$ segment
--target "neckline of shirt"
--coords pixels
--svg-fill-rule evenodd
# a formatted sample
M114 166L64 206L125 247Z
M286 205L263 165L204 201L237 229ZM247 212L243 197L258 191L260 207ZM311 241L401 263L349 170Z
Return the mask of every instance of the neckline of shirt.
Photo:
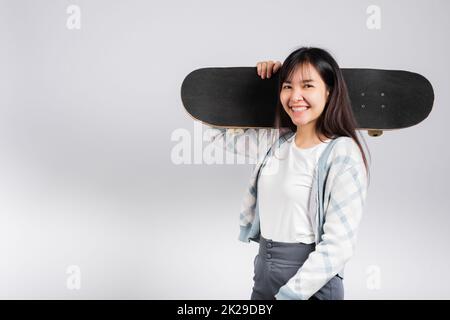
M307 148L302 148L297 146L295 142L295 138L296 134L292 135L290 143L293 148L299 151L301 151L306 152L311 151L319 147L320 146L330 142L333 139L327 139L323 142L321 142L311 147Z

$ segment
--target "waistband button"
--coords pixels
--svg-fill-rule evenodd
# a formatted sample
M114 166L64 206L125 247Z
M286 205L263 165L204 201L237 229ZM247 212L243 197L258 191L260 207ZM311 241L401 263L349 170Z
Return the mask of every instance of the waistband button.
M270 248L272 247L272 243L267 243L267 247Z

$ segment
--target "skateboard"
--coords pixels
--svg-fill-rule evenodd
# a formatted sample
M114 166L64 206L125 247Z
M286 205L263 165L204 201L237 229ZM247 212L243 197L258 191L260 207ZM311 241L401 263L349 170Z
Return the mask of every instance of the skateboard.
M211 126L233 128L274 128L275 108L278 101L278 90L279 72L275 73L268 79L262 79L257 75L256 67L212 67L194 70L186 76L181 86L181 97L184 108L193 118ZM379 136L384 131L411 127L426 119L431 111L434 99L434 93L431 83L422 75L410 71L352 68L342 68L342 72L347 85L353 111L359 130L367 130L370 136ZM281 126L288 126L283 122Z

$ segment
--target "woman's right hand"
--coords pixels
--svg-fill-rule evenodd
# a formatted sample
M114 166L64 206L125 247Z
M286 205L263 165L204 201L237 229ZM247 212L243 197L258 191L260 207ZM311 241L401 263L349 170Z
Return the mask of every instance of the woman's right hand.
M257 72L259 76L263 79L265 79L265 77L270 78L272 74L276 73L281 67L282 63L278 61L274 61L268 60L270 61L262 61L257 63Z

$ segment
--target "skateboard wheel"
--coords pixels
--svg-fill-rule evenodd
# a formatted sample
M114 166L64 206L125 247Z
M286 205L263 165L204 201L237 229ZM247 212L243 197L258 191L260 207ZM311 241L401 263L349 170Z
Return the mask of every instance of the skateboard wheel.
M375 130L368 130L368 135L371 136L375 137L378 136L382 135L383 131L382 130L378 130L374 129Z

